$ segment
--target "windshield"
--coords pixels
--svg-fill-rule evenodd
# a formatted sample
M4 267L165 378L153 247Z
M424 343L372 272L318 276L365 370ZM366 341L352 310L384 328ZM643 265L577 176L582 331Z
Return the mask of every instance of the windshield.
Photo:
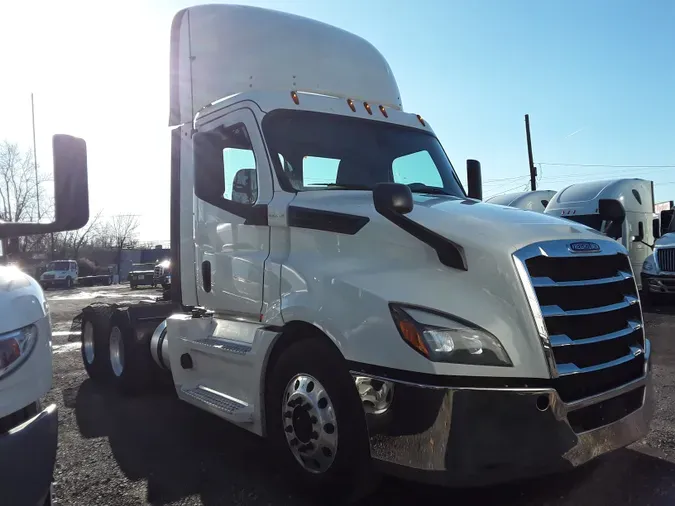
M465 194L439 141L432 135L422 130L374 121L306 111L277 110L268 114L263 121L263 131L279 176L285 184L297 191L319 190L372 189L378 182L396 182L409 185L414 192L446 194L461 197Z
M583 224L592 228L600 232L602 228L602 221L599 215L595 214L596 215L582 215L564 216L560 216L562 217L578 223Z
M47 270L52 271L66 271L70 269L70 263L67 261L58 261L54 262L48 263Z
M154 263L149 263L145 264L133 264L132 266L132 270L135 271L147 271L154 270Z

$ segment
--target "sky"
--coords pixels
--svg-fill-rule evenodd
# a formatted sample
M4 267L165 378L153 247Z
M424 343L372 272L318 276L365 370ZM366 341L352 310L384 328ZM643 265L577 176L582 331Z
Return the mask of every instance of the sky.
M675 29L675 1L567 0L561 3L532 0L241 0L237 2L295 13L330 23L366 38L387 58L399 84L405 111L421 114L433 127L463 182L467 157L482 161L485 196L527 187L529 175L523 115L530 115L534 160L539 168L539 189L556 189L577 181L621 177L638 177L655 180L656 201L675 200ZM179 9L199 2L171 0L62 1L1 2L0 11L0 52L4 68L0 80L0 140L7 139L28 148L32 146L30 93L34 93L38 161L44 170L51 171L51 135L63 132L84 137L88 144L90 202L92 213L139 215L141 241L164 241L169 239L169 34L172 17Z

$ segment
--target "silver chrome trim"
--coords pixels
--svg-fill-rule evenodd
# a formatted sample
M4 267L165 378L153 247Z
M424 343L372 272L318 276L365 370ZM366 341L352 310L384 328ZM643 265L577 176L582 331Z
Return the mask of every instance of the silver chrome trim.
M514 263L523 288L539 335L546 360L551 374L554 378L558 376L556 364L543 315L539 304L538 299L527 270L524 259L514 255Z
M574 281L557 282L548 277L535 277L531 278L534 287L565 287L588 286L614 283L628 280L633 277L631 274L623 271L619 271L619 274L613 277L597 279Z
M414 391L405 396L406 402L401 409L384 415L367 417L371 457L380 463L395 465L383 469L412 479L465 486L486 485L560 471L578 466L603 454L629 445L647 435L654 410L654 395L650 371L646 370L641 378L585 399L564 404L554 388L507 388L441 387L422 385L369 375L359 371L351 371L352 377L367 377L394 384L394 398L399 389L419 387L432 390L417 403L411 401L419 398ZM585 415L580 414L574 419L567 416L572 412L642 389L641 395L619 418L608 421L591 413L592 425L587 427L580 423ZM489 405L491 413L483 422L483 431L476 432L472 415ZM410 409L420 409L411 427L406 426ZM402 423L403 429L396 431L387 430L392 425L398 428ZM545 454L541 452L541 444L548 445ZM493 462L500 462L499 466L490 467ZM466 461L468 452L474 457Z
M621 337L622 333L610 333L581 340L573 340L565 335L549 335L546 318L590 315L608 313L636 305L641 308L639 297L625 294L623 302L606 306L571 310L564 310L557 305L541 306L535 288L601 285L633 279L635 284L635 276L629 260L627 250L618 242L606 238L595 241L600 247L600 251L587 255L569 252L568 241L562 240L546 241L529 245L513 253L514 264L533 316L536 329L541 341L544 354L552 377L555 378L561 375L560 366L556 363L553 347L601 342L614 338ZM527 265L527 260L537 257L561 258L608 257L619 254L626 258L626 266L617 271L616 275L607 278L583 280L574 280L558 282L548 277L531 277ZM571 370L567 364L563 364L564 374L570 374ZM640 329L645 327L642 321ZM637 284L635 290L637 294Z
M593 372L608 368L628 362L641 355L644 353L642 349L636 346L630 346L630 353L624 356L614 360L600 364L581 368L572 363L557 364L559 374L562 376L584 373Z
M629 307L638 303L638 298L633 296L627 295L622 302L604 306L573 310L564 310L556 305L544 306L540 308L544 317L579 316L593 315L615 311Z
M589 338L579 339L574 340L564 334L550 336L550 342L553 347L560 347L572 345L576 345L591 344L614 339L626 336L638 330L642 329L642 323L635 321L629 321L628 326L624 329L614 332Z

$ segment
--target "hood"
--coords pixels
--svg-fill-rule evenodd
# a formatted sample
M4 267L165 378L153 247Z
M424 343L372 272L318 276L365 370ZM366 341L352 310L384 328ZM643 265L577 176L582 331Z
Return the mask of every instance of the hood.
M41 275L41 276L47 274L58 276L65 276L69 274L73 271L63 270L47 270L49 271L44 271Z
M532 211L481 202L469 199L444 196L429 196L421 194L414 194L414 207L407 217L462 246L512 253L527 245L537 242L549 240L607 240L606 236L587 226L561 218ZM374 220L386 219L375 212L371 192L351 191L300 192L293 201L293 205L367 216Z
M675 247L675 232L671 232L666 234L660 238L655 242L655 246L658 247Z
M0 333L12 331L35 322L44 316L47 310L46 303L42 289L35 280L15 267L0 266Z

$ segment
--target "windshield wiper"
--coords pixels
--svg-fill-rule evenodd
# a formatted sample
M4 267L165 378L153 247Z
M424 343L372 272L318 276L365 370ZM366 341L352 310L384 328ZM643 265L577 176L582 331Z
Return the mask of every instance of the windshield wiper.
M372 190L372 188L366 185L352 184L346 183L342 184L332 183L313 183L305 186L322 186L334 188L338 189L357 190Z
M408 185L413 193L423 193L437 195L450 195L445 189L438 187L428 186L422 183L412 183Z

